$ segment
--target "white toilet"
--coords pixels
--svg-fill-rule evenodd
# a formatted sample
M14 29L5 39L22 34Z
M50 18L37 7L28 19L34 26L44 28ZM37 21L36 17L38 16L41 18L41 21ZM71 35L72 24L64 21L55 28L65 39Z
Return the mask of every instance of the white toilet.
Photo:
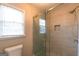
M4 50L8 55L9 56L22 56L22 51L23 45L21 45L23 44L19 45L7 48Z

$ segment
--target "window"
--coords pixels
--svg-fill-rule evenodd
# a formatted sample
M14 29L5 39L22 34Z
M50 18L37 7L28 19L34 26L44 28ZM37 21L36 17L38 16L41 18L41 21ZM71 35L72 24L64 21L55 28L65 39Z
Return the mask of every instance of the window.
M45 29L45 20L41 18L40 18L39 22L40 26L40 33L45 33L46 32Z
M24 13L21 11L14 8L3 5L0 5L0 37L10 37L15 36L24 35Z

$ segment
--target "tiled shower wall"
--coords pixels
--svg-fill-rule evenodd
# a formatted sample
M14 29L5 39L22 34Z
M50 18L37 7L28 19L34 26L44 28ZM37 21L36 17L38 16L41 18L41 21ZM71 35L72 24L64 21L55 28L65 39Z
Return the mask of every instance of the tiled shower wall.
M75 17L75 13L74 12L72 13L70 12L74 10L72 9L75 9L79 4L62 4L56 8L48 13L46 17L46 19L47 25L46 23L47 27L47 34L46 49L46 55L50 55L54 56L52 55L58 56L56 55L60 56L64 56L62 55L68 56L77 55L77 42L74 41L78 39L77 36L77 29L78 31L77 26L77 21Z

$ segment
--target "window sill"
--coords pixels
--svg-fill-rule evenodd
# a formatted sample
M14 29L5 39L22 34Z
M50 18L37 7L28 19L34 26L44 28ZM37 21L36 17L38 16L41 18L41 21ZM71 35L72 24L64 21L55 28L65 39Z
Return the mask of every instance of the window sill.
M16 39L23 38L27 37L24 35L18 35L16 36L2 36L1 35L0 40L12 39Z

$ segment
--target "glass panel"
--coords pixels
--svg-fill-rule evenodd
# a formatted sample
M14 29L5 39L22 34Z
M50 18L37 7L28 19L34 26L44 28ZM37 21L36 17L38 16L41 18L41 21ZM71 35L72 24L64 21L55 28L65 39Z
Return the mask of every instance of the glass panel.
M22 31L24 31L23 26L22 24L14 23L9 23L5 22L4 24L4 28L2 29L4 29L3 34L6 35L23 35L24 32Z
M40 18L39 20L39 18L40 16L35 17L37 16L35 16L33 20L33 49L34 55L39 56L45 56L46 55L45 44L45 33L46 35L45 31L46 33L45 26L45 19Z
M40 33L45 33L45 20L44 19L40 19L39 21L40 29Z
M3 18L4 21L15 22L23 23L23 18L24 20L23 13L15 9L9 7L3 6L1 6L1 8L3 12L2 11L3 16L4 20Z
M9 35L24 35L24 16L22 12L16 9L2 5L0 7L0 36Z

